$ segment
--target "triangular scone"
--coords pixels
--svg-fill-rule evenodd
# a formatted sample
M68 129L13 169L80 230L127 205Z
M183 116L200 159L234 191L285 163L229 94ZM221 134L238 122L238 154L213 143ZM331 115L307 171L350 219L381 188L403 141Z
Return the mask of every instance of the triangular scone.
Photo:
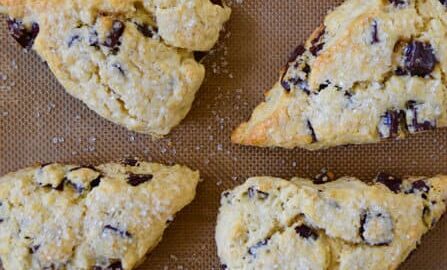
M275 146L289 148L300 147L312 150L346 144L374 143L386 138L402 137L407 134L429 130L447 125L446 102L446 83L444 77L447 70L447 2L439 0L416 1L412 0L348 0L326 17L324 24L315 31L304 46L299 46L291 57L279 81L266 95L266 101L257 107L248 123L242 124L233 134L232 139L235 143L259 146Z
M133 269L144 260L146 254L152 250L159 242L165 229L173 219L175 214L192 201L195 196L195 190L199 180L199 173L178 165L170 167L157 164L128 160L121 164L114 163L91 167L52 164L20 170L0 178L0 259L5 270L52 269Z
M336 181L325 183L320 180L328 177L321 177L315 182L298 178L291 181L268 177L258 177L249 179L246 183L230 191L223 193L216 231L216 239L218 250L224 269L292 269L371 270L396 269L417 246L423 234L432 228L446 210L447 188L447 176L439 176L431 178L413 177L402 180L385 174L379 174L375 183L369 185L354 178L345 177Z
M33 48L47 63L57 78L70 94L81 100L103 117L134 131L151 134L156 137L165 135L184 118L190 109L196 93L204 79L205 67L194 59L194 51L209 51L217 40L223 23L228 20L231 12L227 6L212 3L208 0L175 1L169 0L19 0L0 0L0 10L10 15L8 23L10 33L25 48Z

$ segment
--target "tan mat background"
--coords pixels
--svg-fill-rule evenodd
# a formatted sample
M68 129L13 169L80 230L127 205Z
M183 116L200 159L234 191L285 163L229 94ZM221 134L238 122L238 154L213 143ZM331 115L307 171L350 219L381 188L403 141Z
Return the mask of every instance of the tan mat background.
M35 163L56 161L69 163L96 164L133 156L164 163L181 163L200 170L204 181L199 188L196 200L176 217L175 221L166 232L163 241L150 255L141 269L220 269L214 241L214 228L221 191L243 182L248 176L267 175L290 178L296 175L310 177L314 176L324 167L331 169L339 176L352 175L368 181L380 170L399 175L432 175L447 172L447 129L414 136L406 140L372 145L340 147L318 152L309 152L304 150L260 149L230 145L229 136L232 129L240 122L247 119L255 105L263 100L263 92L277 80L279 68L286 62L288 54L318 26L329 9L339 4L342 0L247 0L239 1L233 0L233 16L216 50L205 61L208 73L206 81L199 93L193 108L186 120L165 139L155 142L148 136L130 132L101 118L77 100L66 94L43 62L33 53L25 53L7 33L5 17L0 20L0 175ZM400 269L447 269L447 218L444 218L432 232L424 238L421 246Z

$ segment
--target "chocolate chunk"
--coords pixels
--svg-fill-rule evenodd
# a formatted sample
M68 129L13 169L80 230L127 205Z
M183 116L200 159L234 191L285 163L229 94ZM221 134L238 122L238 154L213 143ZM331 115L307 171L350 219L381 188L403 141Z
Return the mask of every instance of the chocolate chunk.
M3 223L4 221L5 220L0 218L0 223Z
M302 225L295 227L295 229L296 233L300 235L300 237L307 239L317 240L319 236L318 235L313 229L303 224L304 225Z
M360 221L359 234L362 240L367 244L373 246L382 246L387 245L391 243L393 239L393 222L389 214L380 210L374 209L368 209L362 213L360 217Z
M322 40L323 37L325 33L325 27L322 27L319 31L317 35L311 42L311 48L308 50L313 54L311 55L317 56L319 53L323 48L325 44L324 43Z
M69 48L72 47L73 44L81 40L81 37L79 35L75 35L71 37L70 38L68 42L68 46Z
M224 7L223 2L222 0L211 0L211 4L212 3L216 5L220 5L218 6Z
M324 83L319 85L319 91L321 91L327 88L330 84L330 83L331 82L327 81Z
M432 130L436 128L436 122L426 121L420 123L418 117L418 109L420 104L419 104L415 101L412 100L407 102L407 126L409 131L414 133L415 132L420 132L425 131Z
M268 241L271 239L269 238L266 239L261 241L256 244L248 249L248 253L253 256L256 256L257 249L259 249L259 248L264 246L268 244Z
M125 72L121 65L122 64L117 63L113 63L115 64L112 64L112 67L118 70L122 76L125 76Z
M404 59L405 69L413 76L421 76L423 77L430 74L434 69L437 62L433 49L431 44L418 41L413 41L407 45L404 50Z
M134 187L149 181L152 180L153 176L154 175L148 174L129 174L128 178L127 183Z
M92 30L94 31L90 31L89 36L89 45L95 47L99 48L99 38L98 34L96 30Z
M419 192L428 193L430 191L430 187L426 184L424 180L419 180L414 182L413 181L411 188L410 193L414 193Z
M323 169L322 172L313 179L313 183L318 185L326 183L330 181L336 180L335 179L335 174L331 172L326 169Z
M32 29L27 29L24 24L20 21L15 19L8 19L7 21L9 32L14 39L24 48L28 50L32 48L34 41L37 36L39 32L39 25L36 23L32 23L31 28Z
M318 140L314 129L310 121L311 120L307 120L307 124L308 128L309 129L311 134L310 134L312 139L312 143L314 143L318 142Z
M194 51L194 58L197 62L201 62L208 54L208 52Z
M91 190L100 185L100 180L101 182L102 175L99 175L98 177L90 182L90 188Z
M222 269L220 270L224 270L228 269L228 266L226 264L222 264L220 268Z
M147 24L143 24L135 23L136 26L138 31L144 35L145 37L152 38L158 31L158 29L157 28Z
M132 238L130 237L132 237L131 233L130 233L127 231L123 231L117 228L110 225L106 225L105 227L104 225L103 231L109 230L117 233L122 237Z
M116 19L113 23L111 32L108 35L105 40L104 45L110 48L115 49L121 45L120 40L120 39L124 32L125 26L126 25L122 22L117 20Z
M305 49L304 45L300 44L299 46L295 48L295 49L289 56L288 63L293 62L300 56L304 54L305 50Z
M224 192L223 195L226 199L227 198L229 197L231 193L227 191L228 192Z
M401 191L402 179L399 178L386 173L381 172L381 173L378 174L375 181L384 185L389 189L395 193L399 193Z
M125 159L121 162L123 165L132 166L137 166L138 163L139 165L139 161L135 159L131 158L127 158Z
M447 0L439 0L441 4L447 7Z
M395 71L396 76L403 76L408 75L408 72L404 69L402 67L398 67Z
M255 198L263 200L267 199L269 197L269 193L264 192L259 190L254 187L249 187L248 190L248 194L249 198Z
M35 245L29 248L29 253L31 254L35 254L33 253L37 252L40 247L40 245Z
M400 7L405 6L409 3L407 1L409 0L389 0L390 3L397 7Z
M376 20L374 20L372 24L372 39L371 44L375 44L380 42L380 40L378 34L378 24Z
M395 138L399 136L400 127L403 122L404 114L402 111L398 110L389 110L382 116L379 125L379 132L381 137L384 138Z
M109 266L105 267L105 268L101 266L97 266L97 265L93 267L93 270L123 270L122 264L121 261L116 261L112 263Z

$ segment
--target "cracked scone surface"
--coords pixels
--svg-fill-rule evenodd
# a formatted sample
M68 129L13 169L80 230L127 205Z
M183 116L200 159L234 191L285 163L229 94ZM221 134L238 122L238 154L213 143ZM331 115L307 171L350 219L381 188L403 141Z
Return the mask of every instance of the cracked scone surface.
M190 109L196 93L202 83L205 73L204 66L194 59L194 51L208 51L216 43L223 25L229 18L231 12L228 7L214 4L207 0L144 0L123 0L119 1L89 0L49 0L45 1L25 0L0 0L0 10L8 14L12 18L7 22L12 36L25 48L33 48L47 63L57 78L70 94L81 100L103 117L134 131L145 133L158 137L168 134L186 115Z
M417 177L401 179L380 173L373 184L367 184L348 176L332 182L313 181L299 178L290 181L269 177L259 177L251 178L244 184L222 194L221 206L216 229L216 242L223 269L312 269L345 270L366 269L373 270L396 269L416 247L424 233L434 226L446 210L447 188L447 177L439 176L431 178Z
M233 134L232 139L234 143L266 147L280 147L289 148L300 147L312 150L346 144L376 143L383 139L403 137L408 134L430 130L447 125L446 104L446 81L445 76L447 69L446 47L447 39L447 2L439 0L348 0L328 14L323 24L315 31L304 45L297 48L291 56L281 75L280 79L266 95L266 101L257 107L248 122L241 125Z
M199 173L178 165L169 167L158 164L134 161L128 161L122 164L113 163L92 167L85 167L55 164L29 168L12 173L0 178L0 259L5 270L52 269L96 269L133 269L144 260L145 255L153 249L161 239L164 230L173 219L175 214L192 201L195 196L195 190L199 180Z

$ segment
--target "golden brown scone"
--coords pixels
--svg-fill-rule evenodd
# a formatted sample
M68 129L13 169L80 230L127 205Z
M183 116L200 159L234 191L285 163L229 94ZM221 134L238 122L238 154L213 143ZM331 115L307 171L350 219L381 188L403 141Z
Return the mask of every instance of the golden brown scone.
M347 144L376 143L383 139L404 137L408 134L430 130L447 125L446 82L444 78L447 70L447 2L438 0L417 1L413 0L348 0L329 14L322 25L313 33L304 46L299 46L293 54L275 86L266 95L266 101L255 109L250 120L235 130L232 136L233 143L266 147L280 147L289 148L300 147L312 150Z
M344 177L332 182L324 182L332 177L325 173L313 180L295 178L290 181L269 177L258 177L250 178L242 185L223 193L216 229L216 239L219 256L223 265L222 269L235 270L239 269L250 270L276 269L289 270L392 270L397 268L417 246L423 235L429 231L445 212L447 195L447 176L437 176L432 178L416 177L401 179L381 173L374 184L366 184L353 177Z
M0 178L0 259L5 270L39 270L50 269L71 270L132 269L144 261L145 256L159 243L166 228L173 219L174 215L193 200L199 179L199 173L178 165L169 167L158 164L142 162L129 159L122 163L111 163L93 167L53 164L32 167L8 174Z
M134 131L145 133L158 137L168 134L189 112L196 93L202 83L205 73L204 66L195 60L193 51L208 51L216 43L224 22L228 21L231 11L224 5L213 4L208 0L181 1L177 0L148 0L144 1L130 0L24 0L17 1L0 0L0 11L9 14L8 26L12 36L24 47L28 49L33 48L47 63L57 78L70 94L86 103L90 108L105 118Z

